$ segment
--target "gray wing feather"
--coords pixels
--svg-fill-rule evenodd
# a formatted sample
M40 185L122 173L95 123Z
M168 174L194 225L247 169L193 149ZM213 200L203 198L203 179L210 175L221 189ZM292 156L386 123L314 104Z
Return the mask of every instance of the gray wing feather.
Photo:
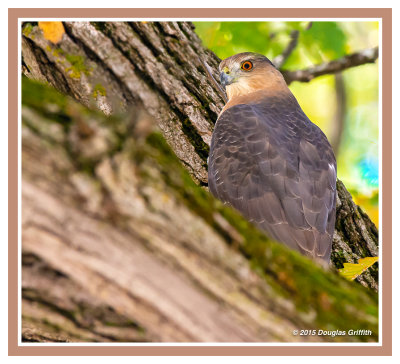
M254 104L236 105L223 112L217 122L212 138L209 163L209 189L215 196L239 210L245 217L256 224L271 237L306 255L329 261L335 221L336 163L332 149L326 137L320 129L308 119L295 100L274 99Z

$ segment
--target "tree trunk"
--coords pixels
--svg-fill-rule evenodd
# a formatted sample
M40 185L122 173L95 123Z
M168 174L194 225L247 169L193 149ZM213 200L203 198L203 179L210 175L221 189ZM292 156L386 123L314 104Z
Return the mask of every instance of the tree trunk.
M213 125L223 105L222 97L207 78L199 57L216 71L219 59L212 53L203 48L190 23L100 23L64 22L66 33L57 47L45 39L36 24L24 24L22 46L24 72L27 77L46 82L90 108L91 112L51 90L23 80L22 179L23 266L22 287L23 339L33 341L264 341L377 340L377 305L378 267L372 267L357 280L372 291L346 281L333 272L323 270L279 244L271 242L236 213L212 198L202 186L207 186L207 158ZM332 258L333 265L340 268L344 262L355 262L359 257L378 255L378 231L368 217L353 201L342 183L338 182L337 219ZM372 336L292 336L292 330L307 329L371 329ZM151 119L155 121L163 136L155 132Z

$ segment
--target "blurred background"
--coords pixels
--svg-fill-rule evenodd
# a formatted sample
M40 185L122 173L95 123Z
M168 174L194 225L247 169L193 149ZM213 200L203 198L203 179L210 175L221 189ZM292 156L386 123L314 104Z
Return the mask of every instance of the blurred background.
M338 166L338 178L342 180L357 204L364 209L377 226L379 225L379 98L379 67L377 62L348 69L341 74L321 76L307 83L297 82L290 83L290 87L307 116L323 130L334 147ZM290 41L294 31L298 32L298 44L281 67L282 70L298 70L336 59L348 54L379 45L379 22L195 22L196 32L206 46L223 59L237 53L249 51L263 54L272 60L283 52Z

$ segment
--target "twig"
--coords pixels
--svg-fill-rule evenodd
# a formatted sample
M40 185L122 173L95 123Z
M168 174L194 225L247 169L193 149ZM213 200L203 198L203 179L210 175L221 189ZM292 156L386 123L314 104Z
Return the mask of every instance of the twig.
M225 92L220 85L214 78L212 75L212 71L211 69L205 61L200 57L199 56L199 60L203 67L207 75L207 76L211 82L220 92L221 96L223 99L226 104L228 101L228 99Z
M283 52L278 56L274 58L272 62L275 66L279 70L289 57L297 45L299 36L299 31L294 29L291 33L291 39L289 43Z
M310 81L316 77L328 74L333 74L347 69L353 67L369 63L374 63L378 57L379 53L378 47L374 47L376 48L367 49L345 56L339 59L317 65L310 68L301 70L293 71L281 71L288 85L289 84L294 81L306 82Z

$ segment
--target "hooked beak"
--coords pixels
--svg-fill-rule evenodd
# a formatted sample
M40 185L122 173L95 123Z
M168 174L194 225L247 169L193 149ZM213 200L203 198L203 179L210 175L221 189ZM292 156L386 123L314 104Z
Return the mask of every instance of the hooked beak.
M223 87L225 87L229 85L234 82L236 81L229 71L223 70L220 74L220 82Z

